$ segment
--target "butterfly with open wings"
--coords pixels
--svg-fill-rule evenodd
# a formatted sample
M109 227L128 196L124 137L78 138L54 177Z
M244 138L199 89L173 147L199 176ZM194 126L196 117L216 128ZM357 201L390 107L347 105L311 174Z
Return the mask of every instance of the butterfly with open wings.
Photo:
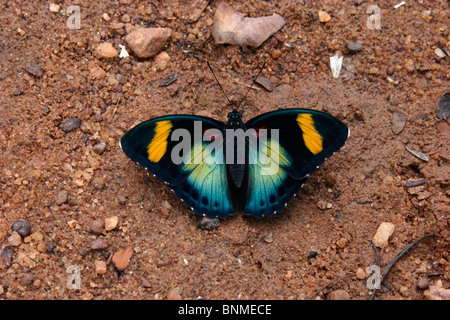
M301 188L310 174L314 171L329 157L343 146L349 135L349 129L343 122L324 112L298 108L278 110L262 114L244 123L242 112L234 108L228 115L228 121L224 123L208 117L192 115L168 115L150 119L135 126L124 135L120 142L121 148L129 158L145 168L156 177L166 183L174 193L196 213L212 218L223 218L240 212L257 217L270 216L282 210L291 200Z

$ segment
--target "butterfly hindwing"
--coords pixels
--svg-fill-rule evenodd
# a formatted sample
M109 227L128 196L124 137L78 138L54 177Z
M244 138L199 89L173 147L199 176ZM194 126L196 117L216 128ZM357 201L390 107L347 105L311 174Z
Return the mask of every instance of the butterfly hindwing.
M258 144L250 139L248 148L249 156L247 195L245 199L244 212L255 216L269 216L283 209L302 186L310 174L330 156L342 147L348 137L348 128L339 120L325 113L306 109L287 109L263 114L248 121L245 125L247 129L255 129L258 133Z
M174 192L190 206L197 213L211 218L216 217L224 218L236 212L237 205L235 196L230 191L228 187L228 178L225 163L223 159L223 149L219 148L213 156L206 143L202 143L201 148L204 160L199 164L186 164L185 166L190 173L181 183L173 187Z
M247 128L251 128L258 129L262 128L267 129L268 134L273 134L272 129L278 129L278 135L277 137L280 148L280 167L286 171L289 175L297 179L301 179L306 177L320 166L325 160L342 147L347 139L349 132L348 127L338 119L326 113L307 109L285 109L262 114L252 119L245 124Z
M248 181L245 200L244 203L243 212L257 217L264 216L269 216L277 212L281 211L300 189L306 180L306 178L302 179L296 179L292 177L280 166L280 162L284 161L283 156L279 154L284 152L281 147L274 140L270 140L265 144L254 145L250 140L248 148L249 152Z
M126 133L121 140L121 146L125 154L168 185L176 194L182 200L197 213L211 217L219 216L224 217L235 212L236 202L228 188L228 180L225 162L220 147L216 148L214 154L210 149L211 143L203 141L205 132L209 130L223 131L224 124L216 120L204 117L187 115L172 115L152 119L139 124ZM188 143L185 149L180 148L181 142ZM189 137L189 141L184 141L180 136Z

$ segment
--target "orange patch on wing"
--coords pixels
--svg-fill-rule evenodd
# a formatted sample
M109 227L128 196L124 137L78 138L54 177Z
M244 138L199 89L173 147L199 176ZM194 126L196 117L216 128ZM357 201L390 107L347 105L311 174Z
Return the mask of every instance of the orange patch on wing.
M167 120L157 121L154 131L154 135L152 140L147 148L148 158L151 162L155 163L159 161L163 157L167 150L168 141L167 140L171 131L172 127L171 121Z
M304 113L300 113L296 119L299 126L303 133L303 139L307 148L315 155L319 154L323 149L323 141L322 137L315 127L314 122L311 114Z

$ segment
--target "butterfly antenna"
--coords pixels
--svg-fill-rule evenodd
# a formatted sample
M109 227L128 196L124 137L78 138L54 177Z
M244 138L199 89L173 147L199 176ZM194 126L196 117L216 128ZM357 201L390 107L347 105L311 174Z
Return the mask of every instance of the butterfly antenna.
M210 64L209 65L209 61L206 61L208 66L212 73L220 88L224 95L228 101L228 103L231 105L232 104L230 100L223 89L221 85L212 68Z
M261 68L256 76L254 77L251 85L246 93L239 103L238 106L240 106L246 97L253 87L255 83L257 78L258 78L265 66L266 62L266 60L265 60ZM242 111L243 113L243 109L242 107Z

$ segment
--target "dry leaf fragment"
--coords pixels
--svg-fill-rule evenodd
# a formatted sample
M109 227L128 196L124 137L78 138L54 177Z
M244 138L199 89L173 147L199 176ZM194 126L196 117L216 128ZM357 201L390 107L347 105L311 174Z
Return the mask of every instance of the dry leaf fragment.
M212 34L215 40L216 44L231 44L238 45L244 48L251 47L257 48L265 41L283 27L285 23L285 21L282 16L275 14L269 16L254 18L244 17L242 13L236 11L228 5L224 3L221 3L216 10L212 30Z

